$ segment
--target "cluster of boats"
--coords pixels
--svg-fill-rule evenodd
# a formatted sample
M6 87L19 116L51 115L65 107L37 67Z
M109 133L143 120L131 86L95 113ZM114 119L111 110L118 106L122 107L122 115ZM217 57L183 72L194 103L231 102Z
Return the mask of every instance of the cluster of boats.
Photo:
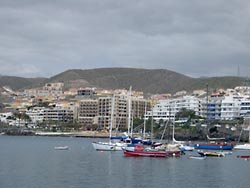
M209 142L203 143L199 143L191 145L178 141L174 140L175 127L173 122L172 143L165 144L152 142L152 138L146 140L139 138L134 138L132 135L133 130L130 125L131 119L131 86L130 88L129 103L128 111L129 109L128 118L128 134L124 134L120 137L115 137L117 138L112 137L112 129L114 109L114 103L115 97L112 98L111 113L111 118L109 130L110 132L109 138L109 142L93 142L92 144L95 150L104 151L123 151L124 155L127 156L153 157L166 157L173 156L178 157L186 151L193 151L195 148L200 156L193 156L193 158L202 159L206 157L222 157L226 154L230 154L230 152L221 152L227 150L239 149L243 149L250 150L250 144L232 145L234 144L223 142L219 142L217 141L225 138L211 138L207 135ZM152 117L151 128L151 138L153 134L153 119ZM145 120L144 123L144 134L143 138L145 138ZM250 129L249 131L249 141L250 139ZM115 138L119 141L114 141ZM205 152L201 150L206 150ZM163 138L164 132L162 136Z
M112 142L110 139L110 142L93 142L92 144L95 150L104 151L122 151L125 156L140 157L178 157L183 154L187 151L192 151L196 149L199 156L189 156L189 158L198 159L204 159L207 157L223 157L226 155L232 154L231 150L236 149L240 150L245 149L245 151L248 147L248 144L243 144L247 147L242 147L243 145L234 145L230 143L222 142L213 142L194 144L193 145L175 142L176 143L167 144L147 142L132 143L120 142ZM250 155L244 155L236 157L240 158L249 158L250 160Z
M129 156L138 156L153 157L157 157L180 156L183 152L184 151L180 150L178 145L168 145L164 144L154 143L151 145L145 145L142 143L133 144L129 143L117 143L93 142L92 144L95 150L102 151L123 151L124 155Z

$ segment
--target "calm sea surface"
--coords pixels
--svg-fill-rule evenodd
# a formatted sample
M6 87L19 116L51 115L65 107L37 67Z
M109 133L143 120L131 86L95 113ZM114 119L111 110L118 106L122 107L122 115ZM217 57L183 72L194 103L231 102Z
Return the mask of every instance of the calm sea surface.
M197 155L196 151L188 153L178 158L145 158L124 157L122 152L103 152L95 151L90 143L94 141L98 139L55 137L36 137L29 136L25 137L5 136L0 136L0 188L150 188L193 188L191 187L200 188L250 188L250 161L243 160L235 157L240 154L250 154L250 151L233 151L233 155L228 155L222 158L208 158L205 160L189 159L188 154ZM54 146L62 146L67 145L71 148L68 150L54 150Z

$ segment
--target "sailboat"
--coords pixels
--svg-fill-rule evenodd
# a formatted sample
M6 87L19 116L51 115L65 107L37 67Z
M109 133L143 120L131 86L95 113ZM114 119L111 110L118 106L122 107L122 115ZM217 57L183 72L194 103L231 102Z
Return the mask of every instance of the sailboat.
M115 98L114 96L112 97L111 110L110 126L109 129L109 142L92 142L92 144L95 150L102 151L122 151L122 147L124 147L124 143L114 142L112 142L112 130L113 124L114 110Z
M142 157L167 157L169 155L168 152L164 151L153 150L149 150L142 144L137 144L136 146L135 144L134 150L132 150L124 149L124 154L125 156Z
M141 143L139 144L131 144L131 146L125 147L123 148L123 152L125 156L138 157L168 157L169 155L169 153L164 150L160 150L157 148L147 147ZM152 139L153 130L151 127L151 141ZM152 117L152 121L153 123L153 119ZM153 127L153 125L150 126Z
M134 137L133 134L133 116L131 116L131 112L132 106L131 101L132 91L132 87L130 86L128 98L128 134L130 139L128 139L126 140L132 144L140 144L142 143L144 145L151 145L152 143L152 141L148 139L145 138L145 123L146 123L144 120L144 126L143 139L140 137ZM145 112L146 110L146 102L145 104Z
M249 133L248 138L249 142L244 144L239 144L235 145L234 149L239 150L250 150L250 117L245 117L244 120L244 125L242 128L241 132L238 143L240 141L241 133L242 135L243 127L248 127L245 129L248 130Z
M166 130L167 124L165 124L165 127L161 138L160 145L153 148L156 149L159 151L164 151L169 155L167 156L178 157L182 154L180 153L182 153L180 149L179 148L180 144L175 142L174 141L175 126L173 123L172 143L171 141L171 143L163 144L162 145L162 140L164 136ZM151 124L151 128L153 127ZM170 118L169 121L167 122L170 122ZM150 130L153 131L153 130L154 129ZM155 144L154 145L155 147Z
M177 141L175 138L175 114L174 117L173 123L172 136L172 143L169 143L167 146L168 151L173 153L171 154L174 156L180 156L182 152L189 150L190 150L190 151L194 149L192 148L193 149L189 149L189 145L188 147L185 146L183 141Z
M179 151L177 152L183 151L181 152L188 151L193 151L194 149L195 148L184 143L186 142L183 141L177 141L175 138L175 114L174 112L174 117L172 125L173 125L172 134L172 142L168 144L168 148L172 150ZM170 117L171 115L169 111L169 117L168 121L165 126L163 134L161 138L161 141L163 137L165 133L165 132L168 122L172 122L170 121Z

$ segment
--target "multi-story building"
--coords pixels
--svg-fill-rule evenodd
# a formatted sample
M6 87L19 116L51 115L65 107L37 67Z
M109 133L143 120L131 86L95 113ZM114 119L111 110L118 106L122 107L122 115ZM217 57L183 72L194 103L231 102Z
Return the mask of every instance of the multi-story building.
M79 105L78 116L78 122L83 125L87 127L92 127L94 123L95 124L98 122L95 122L95 117L97 117L98 113L98 100L90 99L84 99L86 100L81 100Z
M151 110L151 103L144 99L132 99L131 105L132 105L131 109L132 109L133 118L143 118L147 110Z
M128 128L129 121L129 117L131 117L130 121L134 118L141 118L144 116L145 112L145 105L147 106L146 109L150 110L150 106L151 107L149 102L143 99L139 99L135 98L131 99L131 110L129 110L129 101L127 96L121 95L115 95L114 106L113 128L121 129L125 129ZM108 127L109 127L111 121L112 103L112 98L111 96L109 97L99 97L98 102L98 125L103 128ZM129 112L132 114L129 116Z
M54 108L48 108L44 109L44 121L47 122L59 123L60 122L73 122L74 113L72 109L63 109L56 107Z
M96 93L94 88L81 88L77 90L77 98L92 98L96 96L98 94Z
M165 121L170 120L174 120L175 118L175 114L183 108L189 109L190 110L194 110L197 115L199 114L199 112L200 100L197 98L193 96L185 96L183 97L175 99L163 100L162 100L154 106L152 110L153 112L153 118L157 121L161 120ZM152 117L152 112L148 111L145 117L147 120L151 115Z
M26 113L30 118L33 123L36 123L43 122L44 118L44 109L46 108L42 107L32 107L34 108L27 109Z
M207 117L209 121L218 120L222 119L221 118L221 106L222 102L224 99L224 95L220 94L211 94L207 105L207 112L207 116L203 116L203 117ZM205 106L206 106L206 105L202 105Z
M64 84L62 83L46 83L44 87L42 89L38 90L37 91L37 96L44 97L49 97L51 96L55 98L60 98L58 97L62 96L63 92L63 88Z
M11 112L7 112L5 113L0 113L0 122L6 123L10 123L10 120L13 121L9 118L13 116L13 113Z
M112 103L113 97L99 97L98 100L98 126L101 128L109 128L109 127L111 123L111 117L112 107ZM116 110L115 106L117 105L114 105L113 108L114 112ZM114 127L116 127L116 121L115 123L113 122ZM115 112L114 114L116 114Z
M245 97L241 100L240 109L240 116L250 116L250 97L247 96Z
M225 96L221 103L221 120L231 120L240 117L240 108L241 102L239 98L238 97L230 96Z

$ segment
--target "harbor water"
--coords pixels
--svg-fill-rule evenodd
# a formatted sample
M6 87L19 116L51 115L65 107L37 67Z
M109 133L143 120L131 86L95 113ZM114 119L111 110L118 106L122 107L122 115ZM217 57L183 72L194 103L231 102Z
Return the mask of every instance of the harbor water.
M175 188L237 188L250 188L250 182L249 176L250 168L250 161L237 158L237 155L244 154L250 154L250 151L233 151L232 155L228 155L218 158L208 158L204 160L190 159L190 155L198 155L196 151L188 152L184 155L178 158L158 158L136 157L125 157L121 151L111 152L103 152L94 150L91 143L94 141L100 141L102 139L66 137L50 137L28 136L0 136L0 187L3 188L134 188L164 188L168 187ZM55 150L56 146L68 146L68 150Z

